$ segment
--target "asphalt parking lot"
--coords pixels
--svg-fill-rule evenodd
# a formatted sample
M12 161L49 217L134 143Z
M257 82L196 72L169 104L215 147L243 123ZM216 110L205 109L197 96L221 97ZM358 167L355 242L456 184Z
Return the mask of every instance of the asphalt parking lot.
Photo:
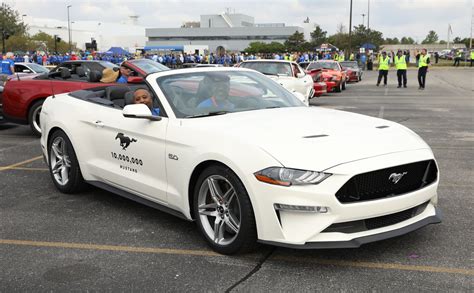
M407 89L396 89L395 72L390 71L389 87L375 87L376 72L366 72L361 83L348 85L347 90L340 94L331 94L312 101L312 105L359 113L398 122L417 132L432 148L438 161L440 171L439 204L444 214L443 224L429 226L401 237L370 244L354 249L303 251L263 246L255 253L231 257L219 255L210 250L201 238L195 225L104 191L93 188L79 195L65 195L57 191L41 158L39 139L32 136L28 127L0 123L0 292L25 291L125 291L130 292L169 291L174 292L197 291L224 292L299 291L395 291L399 292L428 291L472 292L474 288L472 213L474 206L474 111L473 83L474 69L433 69L428 73L426 90L418 91L415 71L408 71L409 84Z

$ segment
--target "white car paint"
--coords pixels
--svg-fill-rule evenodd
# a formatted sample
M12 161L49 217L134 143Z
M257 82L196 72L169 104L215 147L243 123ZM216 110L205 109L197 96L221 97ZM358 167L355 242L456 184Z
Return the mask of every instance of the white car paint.
M385 120L341 111L310 107L295 107L255 110L194 119L178 118L157 82L157 78L200 72L253 71L244 69L214 68L202 68L162 72L149 75L146 80L161 101L163 109L168 115L159 121L123 117L122 110L77 99L68 94L58 95L45 101L41 115L42 138L41 143L44 156L48 158L48 138L53 129L61 129L67 134L73 145L85 180L101 182L170 208L182 214L188 219L192 219L189 201L190 179L193 172L200 163L212 160L228 166L240 179L249 195L253 208L259 240L268 243L298 247L309 244L323 245L327 243L334 246L366 237L378 237L387 233L397 233L415 225L425 226L427 221L437 216L437 189L439 177L431 184L415 191L396 196L347 204L341 203L334 195L354 175L425 160L435 160L432 151L422 139L404 126ZM283 167L332 173L330 177L319 184L295 185L287 187L268 184L257 180L253 173L269 167ZM335 223L368 219L396 213L418 206L427 202L426 208L419 214L405 221L371 230L349 233L321 232ZM327 211L323 213L287 210L275 211L275 204L326 207ZM124 151L116 139L117 133L123 133L137 140ZM113 154L125 155L132 159L142 161L143 165L120 161Z
M292 61L259 59L260 60L253 60L245 61L240 64L240 67L254 69L263 73L260 69L253 68L249 66L260 64L258 65L265 65L278 64L287 65L290 70L287 74L283 74L267 75L272 79L288 90L292 92L297 92L303 95L304 99L301 99L304 104L309 105L309 100L314 96L313 81L311 75L305 73L304 69L301 68L297 63Z

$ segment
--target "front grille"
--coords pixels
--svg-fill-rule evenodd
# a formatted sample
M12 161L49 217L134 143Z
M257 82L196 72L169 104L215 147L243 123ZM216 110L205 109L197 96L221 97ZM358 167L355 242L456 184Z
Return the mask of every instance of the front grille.
M378 199L400 195L420 189L436 181L438 170L434 160L427 160L383 169L357 175L353 177L341 187L336 194L336 198L342 203L348 203L359 202ZM395 182L398 174L404 174L399 181Z
M384 227L396 224L402 222L418 215L422 213L426 208L429 202L425 202L425 203L409 209L396 213L368 219L348 222L337 223L330 226L322 232L332 232L351 233L355 233L370 230Z

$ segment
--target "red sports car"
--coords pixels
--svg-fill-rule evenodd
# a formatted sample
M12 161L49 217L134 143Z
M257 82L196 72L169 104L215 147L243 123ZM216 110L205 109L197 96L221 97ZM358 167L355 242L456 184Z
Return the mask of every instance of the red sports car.
M48 96L106 85L100 82L102 71L106 68L119 68L115 64L105 61L91 61L78 60L64 62L55 68L49 73L37 76L31 79L14 78L5 82L3 93L3 108L3 116L9 122L30 125L33 133L39 136L41 135L40 121L39 120L41 108L44 101ZM131 69L132 73L128 80L129 83L138 83L143 82L143 78L148 74L165 70L169 70L169 68L151 60L145 59L139 59L135 60L125 61L122 65Z
M323 79L323 73L321 69L315 69L311 70L306 70L307 74L309 74L312 76L313 80L314 97L319 97L324 94L327 93L327 86Z
M358 61L344 61L339 64L346 70L347 74L347 81L350 82L356 82L361 81L362 77L362 70L359 66L357 62Z
M346 88L346 74L345 72L337 61L327 60L321 60L319 61L310 62L306 69L308 71L315 70L313 69L318 69L322 70L322 77L327 86L327 92L331 92L333 91L340 92Z

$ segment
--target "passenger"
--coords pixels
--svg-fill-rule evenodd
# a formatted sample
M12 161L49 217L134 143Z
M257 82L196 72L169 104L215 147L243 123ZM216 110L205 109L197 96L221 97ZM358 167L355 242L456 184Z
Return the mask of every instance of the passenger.
M132 70L122 65L120 67L120 78L118 78L117 83L127 83L128 81L128 77L131 75L132 71Z
M206 76L204 81L210 89L210 97L198 104L198 108L208 108L229 109L233 109L234 106L228 99L230 87L230 79L228 76L220 75L215 75L211 77L210 76Z
M134 104L143 104L147 105L151 112L153 116L159 116L160 114L160 109L158 108L154 108L153 106L153 102L152 97L149 91L145 89L137 89L136 91L135 89L133 96L133 100Z

